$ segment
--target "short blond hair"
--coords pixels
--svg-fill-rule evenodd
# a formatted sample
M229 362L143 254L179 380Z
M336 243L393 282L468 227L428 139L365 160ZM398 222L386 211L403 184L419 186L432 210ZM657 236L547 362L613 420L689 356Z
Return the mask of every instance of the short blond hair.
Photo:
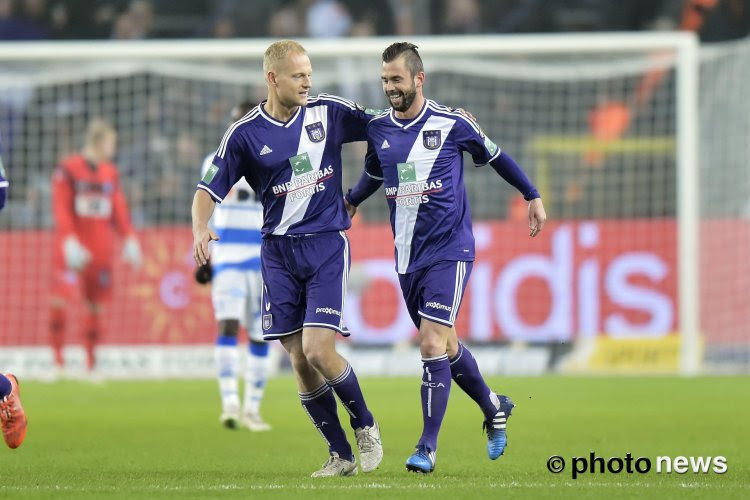
M106 134L116 134L115 128L107 121L100 118L91 120L86 129L85 140L86 145L93 146L99 143L99 142Z
M263 61L263 70L265 75L274 68L277 63L291 53L308 54L302 45L295 41L285 39L273 43L265 50Z

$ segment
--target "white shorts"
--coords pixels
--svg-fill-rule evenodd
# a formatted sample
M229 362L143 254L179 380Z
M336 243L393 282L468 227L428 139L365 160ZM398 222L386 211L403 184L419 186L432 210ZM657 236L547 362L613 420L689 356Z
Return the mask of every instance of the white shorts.
M252 340L262 341L263 337L260 316L260 303L262 280L260 271L248 271L229 269L224 269L212 277L212 300L216 320L238 319L242 325L246 327Z

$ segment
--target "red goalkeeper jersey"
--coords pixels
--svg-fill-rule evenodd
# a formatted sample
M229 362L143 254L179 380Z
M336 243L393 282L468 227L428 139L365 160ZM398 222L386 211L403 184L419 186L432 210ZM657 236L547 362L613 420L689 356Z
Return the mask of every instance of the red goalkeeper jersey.
M102 162L97 165L92 164L79 153L64 159L54 171L52 186L53 208L56 230L56 264L63 265L62 243L65 237L74 234L92 255L92 264L100 266L110 266L114 257L116 232L123 238L133 233L126 200L120 185L118 172L116 166L109 162Z

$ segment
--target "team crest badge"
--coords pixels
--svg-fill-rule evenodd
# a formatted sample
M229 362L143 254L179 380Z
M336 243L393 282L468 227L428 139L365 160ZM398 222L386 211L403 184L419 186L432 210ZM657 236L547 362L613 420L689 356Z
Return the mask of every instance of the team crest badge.
M262 326L263 330L268 330L271 328L272 324L272 314L264 314L262 317Z
M311 141L315 143L323 141L325 138L325 131L322 122L317 122L305 126L308 136Z
M428 130L423 132L423 144L425 148L429 150L433 150L438 149L441 145L441 130Z

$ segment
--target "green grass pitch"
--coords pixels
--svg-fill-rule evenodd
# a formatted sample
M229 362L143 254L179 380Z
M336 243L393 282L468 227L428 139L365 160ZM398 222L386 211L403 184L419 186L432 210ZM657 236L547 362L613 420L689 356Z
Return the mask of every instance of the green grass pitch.
M750 498L750 402L748 377L706 377L687 379L672 377L550 377L491 379L491 386L512 396L518 405L508 425L509 447L498 461L489 461L478 408L455 384L442 430L436 470L430 477L405 472L404 464L421 432L418 379L361 378L364 392L381 426L386 456L377 472L355 477L312 480L309 476L326 458L326 446L301 409L292 377L280 377L269 382L263 414L274 427L268 434L225 430L218 425L218 396L215 381L109 382L99 386L69 381L49 385L22 381L22 397L31 425L25 442L18 450L0 449L0 498L293 498L475 498ZM573 481L569 469L557 475L547 472L547 457L560 454L569 463L573 456L588 456L592 450L600 457L648 457L653 461L650 474L585 474ZM655 474L655 456L726 456L728 467L726 474Z

